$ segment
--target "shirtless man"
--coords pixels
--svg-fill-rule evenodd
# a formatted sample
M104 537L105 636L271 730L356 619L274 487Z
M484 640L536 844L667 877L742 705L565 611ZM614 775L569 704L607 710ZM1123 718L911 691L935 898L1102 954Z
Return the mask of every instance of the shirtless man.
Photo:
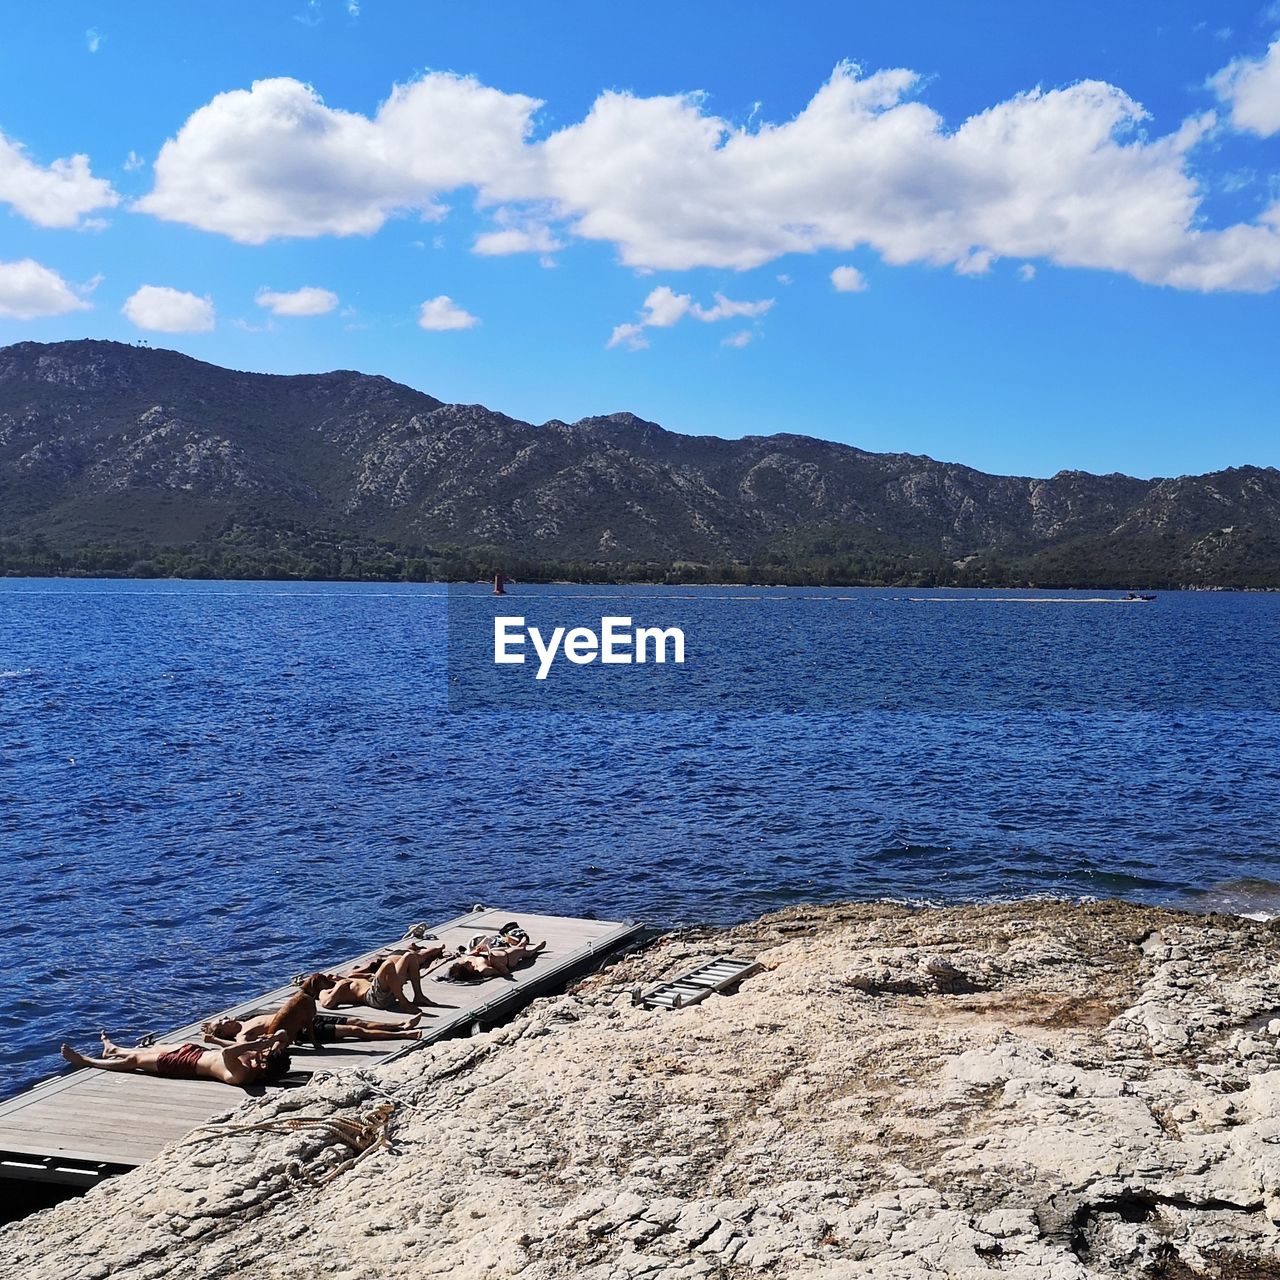
M425 947L417 942L411 942L407 948L399 948L389 947L377 953L373 957L354 966L347 972L346 977L370 977L375 974L379 967L389 959L395 959L405 954L418 956L421 964L431 963L443 956L444 948L441 944Z
M367 969L359 968L350 975L336 978L335 984L319 995L319 1005L326 1010L344 1006L361 1005L384 1011L394 1010L411 1015L418 1013L418 1006L435 1004L422 989L422 969L439 959L444 953L443 946L413 949L393 955L382 961L371 977L358 976Z
M317 1014L311 1028L314 1038L323 1043L344 1040L371 1041L420 1038L421 1032L416 1029L422 1014L388 1023L377 1023L344 1015ZM264 1036L273 1018L273 1014L263 1014L243 1021L232 1018L213 1019L202 1024L201 1034L208 1043L219 1046L238 1044Z
M472 947L469 953L449 966L446 976L452 981L474 982L494 977L510 977L513 970L537 956L547 946L544 940L536 944L523 941L507 946L494 946L488 941L483 941Z
M198 1044L159 1044L123 1051L109 1039L104 1030L101 1034L103 1054L101 1058L86 1057L64 1042L59 1049L64 1059L75 1066L118 1072L141 1072L171 1079L206 1079L241 1087L260 1082L275 1082L290 1069L290 1057L286 1050L288 1039L285 1033L246 1041L228 1047L208 1048Z

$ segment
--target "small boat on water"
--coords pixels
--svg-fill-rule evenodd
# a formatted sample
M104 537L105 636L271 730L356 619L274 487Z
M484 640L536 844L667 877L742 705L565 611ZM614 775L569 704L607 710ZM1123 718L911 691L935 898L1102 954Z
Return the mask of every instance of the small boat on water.
M1153 602L1156 598L1156 594L1145 594L1129 591L1124 598L1128 602Z

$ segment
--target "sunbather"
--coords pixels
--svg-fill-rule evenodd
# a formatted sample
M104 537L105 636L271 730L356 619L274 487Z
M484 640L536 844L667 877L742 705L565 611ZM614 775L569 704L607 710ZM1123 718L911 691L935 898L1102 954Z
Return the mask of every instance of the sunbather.
M389 947L379 952L369 960L364 961L350 969L346 976L351 977L369 977L376 973L379 967L389 959L394 959L403 955L416 955L422 964L429 964L440 958L444 953L445 947L439 944L425 947L416 942L412 942L405 948Z
M345 1015L317 1014L306 1034L319 1044L343 1040L369 1041L419 1038L421 1033L416 1029L422 1014L388 1023L377 1023ZM212 1045L225 1046L261 1037L266 1032L274 1015L263 1014L242 1021L234 1018L213 1019L202 1024L201 1032L204 1039Z
M103 1054L102 1058L89 1058L64 1043L60 1050L64 1059L76 1066L116 1072L141 1072L171 1079L206 1079L237 1086L276 1081L289 1071L291 1063L285 1034L249 1040L226 1047L208 1048L195 1043L159 1044L128 1050L119 1049L103 1031L101 1035Z
M467 954L449 966L446 976L450 981L474 982L496 977L511 977L512 971L538 955L546 946L545 940L535 944L521 942L506 946L494 946L486 940L475 944Z
M434 1005L422 989L422 972L424 967L439 959L443 952L443 946L401 952L384 960L370 978L361 976L361 970L336 978L334 985L320 994L319 1003L322 1008L331 1009L343 1006L360 1005L383 1011L394 1010L411 1015L418 1012L418 1005Z

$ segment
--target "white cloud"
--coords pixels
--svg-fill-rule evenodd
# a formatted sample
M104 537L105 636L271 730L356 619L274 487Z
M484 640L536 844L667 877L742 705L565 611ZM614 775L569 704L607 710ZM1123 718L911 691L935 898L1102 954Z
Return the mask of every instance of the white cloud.
M975 249L962 257L956 262L954 268L957 274L965 276L976 276L988 274L997 256L991 250L979 250Z
M498 226L476 240L480 253L539 252L568 234L613 245L623 264L639 271L753 268L787 254L871 248L890 264L925 263L979 275L1003 257L1120 272L1144 282L1190 289L1267 291L1280 284L1280 204L1252 222L1214 228L1204 220L1205 191L1191 164L1197 145L1216 125L1211 112L1160 135L1138 102L1100 80L1016 94L952 126L917 97L920 77L905 68L869 73L843 63L793 120L736 124L711 114L702 95L640 98L620 91L600 94L584 119L537 140L531 131L537 100L436 72L397 88L373 116L329 108L311 87L283 77L217 96L189 118L156 159L156 184L139 208L253 244L273 237L369 234L398 213L442 218L446 193L469 187L481 204L499 206ZM1269 129L1271 53L1263 64L1233 64L1216 83L1244 128Z
M437 72L395 89L373 118L327 107L313 88L288 77L256 81L251 89L221 93L191 115L174 138L164 144L155 163L156 186L136 206L163 219L185 223L256 245L274 237L370 234L396 213L411 211L435 220L446 212L436 195L460 187L484 184L495 172L506 172L513 182L529 163L524 141L536 100L487 88L472 79Z
M57 160L47 167L39 165L30 159L23 147L0 132L0 202L8 203L23 217L40 226L66 228L81 225L85 215L96 209L115 206L120 200L108 181L92 177L87 156L79 155Z
M641 325L647 327L671 327L692 310L695 305L691 295L675 293L669 286L660 286L651 291L643 302Z
M553 187L577 234L616 243L624 263L636 267L680 269L708 266L748 269L786 253L871 246L890 264L922 262L980 273L1000 257L1044 258L1061 265L1122 271L1142 281L1185 288L1267 290L1280 283L1280 214L1214 231L1200 226L1203 192L1189 169L1189 154L1214 124L1212 115L1186 121L1174 133L1152 138L1143 128L1147 113L1119 89L1095 80L1048 92L1033 90L997 104L948 131L938 113L908 97L918 78L907 70L884 71L866 77L844 64L793 121L747 131L706 114L702 99L602 95L584 121L559 132L544 144Z
M89 308L89 304L75 294L61 275L31 259L10 262L0 262L0 316L22 320L61 315Z
M745 301L734 301L717 292L713 295L715 304L708 309L694 304L691 312L696 318L705 322L711 322L731 318L756 318L765 314L773 307L775 300L771 298L749 302Z
M692 295L677 293L668 286L662 285L652 290L644 300L638 321L615 326L606 349L623 346L630 350L642 350L650 345L644 334L645 328L669 328L688 316L707 323L732 318L759 318L774 306L774 298L751 301L734 301L719 293L714 293L714 304L708 308L694 301Z
M95 28L89 28L85 32L86 47L91 54L96 54L99 50L103 41L101 34Z
M542 255L552 254L565 247L545 222L536 220L520 221L505 210L499 210L495 220L498 224L498 229L480 234L474 241L473 252L483 256L501 256L532 252Z
M128 154L124 163L123 167L126 172L133 172L143 167L145 162L142 156L135 150L131 149Z
M338 306L339 299L336 294L326 289L308 286L289 292L279 292L264 288L259 290L254 299L258 306L270 310L273 315L299 317L321 316L332 311Z
M1027 263L1022 263L1017 269L1017 274L1018 278L1021 282L1028 283L1034 279L1036 275L1036 268L1033 264Z
M735 348L743 348L753 341L755 334L752 330L744 329L722 339L721 346Z
M869 286L862 272L856 267L844 265L831 270L830 277L833 286L837 292L850 293L865 291Z
M479 324L480 319L459 306L447 295L440 295L421 304L418 323L422 329L430 331L449 331L470 329Z
M632 351L647 349L650 344L644 334L644 325L635 323L625 323L615 326L605 349L612 349L618 346L623 346Z
M215 312L211 299L168 287L144 285L126 300L121 312L136 326L145 330L174 333L211 331L215 324Z
M1280 38L1269 46L1265 55L1257 59L1241 58L1234 61L1210 78L1209 84L1221 101L1230 106L1230 120L1234 128L1268 138L1280 131Z

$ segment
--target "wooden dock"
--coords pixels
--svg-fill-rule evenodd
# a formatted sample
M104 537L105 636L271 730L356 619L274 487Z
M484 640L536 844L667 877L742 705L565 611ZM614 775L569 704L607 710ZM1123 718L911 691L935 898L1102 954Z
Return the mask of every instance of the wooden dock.
M480 933L492 933L507 921L517 921L535 941L546 939L546 949L511 980L493 979L473 984L448 983L431 976L423 981L426 994L440 1006L423 1010L421 1039L294 1046L290 1078L281 1086L258 1086L246 1091L209 1081L161 1079L150 1075L79 1069L54 1077L0 1104L0 1179L85 1187L145 1162L165 1146L247 1097L297 1085L313 1072L348 1070L390 1060L421 1046L498 1021L579 972L584 971L640 934L640 925L479 908L431 929L449 951ZM295 989L285 986L157 1037L160 1042L201 1041L200 1024L212 1017L243 1017L277 1008ZM394 1021L400 1016L356 1006L349 1013L371 1021ZM325 968L338 973L386 949L381 947Z

